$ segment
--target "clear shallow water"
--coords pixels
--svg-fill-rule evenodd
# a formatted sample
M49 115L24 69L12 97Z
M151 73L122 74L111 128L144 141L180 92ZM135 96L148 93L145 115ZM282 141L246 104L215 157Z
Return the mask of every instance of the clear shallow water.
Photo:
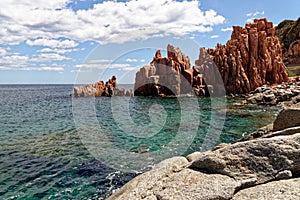
M93 156L82 141L82 136L76 128L72 108L72 99L69 95L72 91L73 85L0 85L0 199L83 199L104 198L116 189L135 177L138 173L126 173L112 168L106 162L100 161ZM133 153L154 152L164 148L177 134L183 109L187 112L194 113L194 109L188 108L181 108L177 98L133 98L129 99L130 116L134 123L141 125L149 124L152 120L149 116L149 108L153 105L160 105L164 107L166 120L163 126L155 136L139 137L122 132L122 125L128 124L126 116L116 119L111 110L111 98L95 98L95 112L99 124L107 134L111 134L113 146ZM244 134L249 133L273 121L277 108L270 108L254 106L244 107L233 106L234 99L227 99L227 110L216 107L211 108L209 98L198 99L201 113L199 113L200 123L193 141L182 155L201 150L202 143L209 127L212 110L218 115L226 114L226 120L220 137L217 142L230 142L239 138ZM194 127L195 122L190 121L184 124L186 133ZM86 99L79 99L83 105L87 104Z

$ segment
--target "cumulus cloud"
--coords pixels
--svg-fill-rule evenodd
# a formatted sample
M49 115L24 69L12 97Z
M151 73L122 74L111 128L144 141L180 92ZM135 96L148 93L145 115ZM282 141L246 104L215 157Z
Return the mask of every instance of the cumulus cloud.
M263 15L266 13L263 11L259 12L258 10L257 12L251 13L246 14L247 17L254 17L259 15Z
M210 38L214 39L215 38L219 38L219 35L212 35Z
M131 67L126 67L119 70L130 71L137 70L142 66L133 66Z
M126 58L126 62L138 62L138 60L136 59L132 59L128 58L127 60Z
M89 64L96 63L105 63L109 64L109 63L113 62L113 60L107 59L95 59L93 60L89 60L88 62Z
M259 12L260 11L255 12L246 14L247 18L248 16L247 23L252 23L254 20L258 15L263 15L266 13L263 11Z
M30 58L27 56L14 55L10 55L8 56L3 56L0 61L0 65L3 66L10 67L10 68L26 66L26 65L28 62Z
M213 10L204 11L200 10L198 1L188 1L178 2L171 0L162 1L160 0L140 0L124 2L110 1L106 1L94 4L93 8L86 10L80 10L74 11L66 6L71 0L62 0L50 1L38 0L34 1L30 0L11 0L9 1L0 1L0 15L1 19L0 30L0 43L9 44L18 44L24 41L29 45L39 45L54 48L60 48L73 47L77 45L77 41L83 41L92 40L101 43L105 43L114 42L118 43L140 39L144 39L158 35L185 35L192 32L207 32L212 30L213 26L224 23L225 18L219 15ZM56 38L68 38L68 40L61 41Z
M7 53L8 52L4 49L0 48L0 56L5 56Z
M58 54L54 53L45 54L47 53L43 53L38 55L36 56L38 57L31 58L30 61L35 62L46 62L57 61L70 60L71 58Z
M32 46L42 46L54 48L73 48L79 45L78 44L78 43L74 41L70 40L62 40L52 39L40 38L42 39L31 40L27 40L26 43L27 45Z
M232 31L234 29L232 27L228 27L226 28L222 28L221 31L223 32Z
M44 48L42 49L37 51L37 52L46 53L51 53L64 54L73 52L83 50L85 49L72 48L74 49L66 49L52 48L54 49L50 48Z
M64 71L64 68L60 67L24 67L26 68L21 68L17 70L26 71Z
M28 71L63 71L64 69L63 67L53 64L51 65L53 66L47 66L44 64L37 66L34 64L29 62L32 60L27 56L16 55L12 54L14 55L6 56L2 57L0 61L0 70L9 70Z

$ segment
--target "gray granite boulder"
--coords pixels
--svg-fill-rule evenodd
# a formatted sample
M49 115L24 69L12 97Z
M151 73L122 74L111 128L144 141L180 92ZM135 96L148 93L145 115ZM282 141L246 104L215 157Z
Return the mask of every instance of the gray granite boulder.
M253 187L245 189L235 194L232 200L293 200L300 199L300 178L295 178L295 179L276 181Z
M278 115L275 121L274 122L273 127L273 131L277 131L292 127L299 126L300 126L300 108L296 108L290 109L292 108L286 108L288 109L283 109Z

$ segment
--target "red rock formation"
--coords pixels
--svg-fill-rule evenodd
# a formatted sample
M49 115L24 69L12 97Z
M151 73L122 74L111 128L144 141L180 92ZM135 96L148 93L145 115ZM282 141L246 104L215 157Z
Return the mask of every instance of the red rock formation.
M281 47L278 39L275 35L275 29L272 22L268 22L264 17L263 19L256 20L251 24L246 24L245 28L237 26L233 26L233 31L230 40L224 45L218 44L215 49L208 49L206 51L217 66L223 80L227 94L232 93L236 94L249 92L263 85L269 85L288 81L288 77L284 63L283 65ZM200 52L199 60L196 61L196 65L200 65L201 67L200 73L204 73L206 70L206 80L215 80L215 74L209 70L213 70L208 66L211 66L210 59L205 60L204 50L202 48Z
M112 78L108 80L104 85L104 81L100 81L94 84L91 84L79 87L74 87L74 96L77 97L93 97L93 96L97 97L104 96L108 97L115 96L132 96L132 90L130 90L126 92L124 88L119 89L117 86L117 80L115 76L112 76Z
M168 44L167 48L167 52L168 57L162 57L159 49L156 53L155 56L149 66L145 66L138 71L136 75L135 85L135 89L134 94L137 96L162 96L187 94L192 92L191 87L193 80L193 70L190 66L190 59L181 52L179 48L176 48Z

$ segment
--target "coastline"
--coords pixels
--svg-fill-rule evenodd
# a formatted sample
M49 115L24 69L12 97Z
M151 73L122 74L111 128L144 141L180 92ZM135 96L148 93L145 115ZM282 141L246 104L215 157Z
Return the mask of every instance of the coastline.
M126 184L111 195L107 200L128 199L217 199L233 199L237 200L242 199L295 199L300 197L300 192L299 188L300 180L300 115L300 103L286 106L281 110L273 123L254 132L246 136L231 144L219 144L211 150L204 152L195 152L185 157L175 157L165 160L158 164L151 170L140 175Z

